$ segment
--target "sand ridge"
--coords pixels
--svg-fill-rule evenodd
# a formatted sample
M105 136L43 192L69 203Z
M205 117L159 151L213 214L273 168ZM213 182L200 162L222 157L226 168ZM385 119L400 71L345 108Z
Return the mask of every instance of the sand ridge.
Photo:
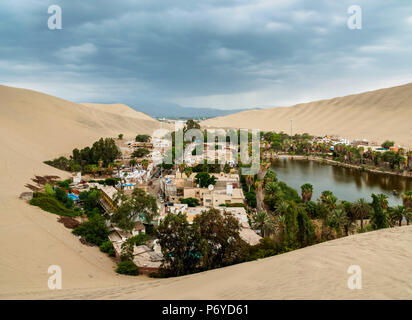
M289 107L283 107L246 111L226 116L205 120L200 124L205 127L259 129L267 131L283 131L290 134L291 130L291 119L293 119L293 133L308 133L321 136L335 134L348 139L366 139L380 143L387 139L394 140L397 144L408 147L412 147L412 83L406 85L326 100L300 104Z

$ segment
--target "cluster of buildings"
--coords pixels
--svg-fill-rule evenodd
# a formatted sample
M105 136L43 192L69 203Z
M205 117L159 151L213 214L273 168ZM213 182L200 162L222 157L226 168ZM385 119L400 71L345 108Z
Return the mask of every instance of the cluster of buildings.
M188 176L177 168L176 173L160 177L158 186L159 190L159 214L154 223L159 223L169 213L176 214L180 212L186 215L189 223L193 223L194 218L210 208L214 208L232 215L237 218L241 226L240 237L252 246L258 244L261 237L250 228L247 212L243 206L245 198L241 186L239 175L234 173L211 173L215 178L215 184L205 188L196 183L196 177L197 173L193 173ZM171 146L167 140L161 139L154 139L149 143L142 143L130 141L123 144L122 148L122 166L114 171L113 177L118 179L117 185L113 186L97 183L83 182L80 174L74 175L71 187L74 196L78 196L80 192L96 188L100 190L102 195L99 200L101 206L109 217L117 211L116 196L119 190L123 190L126 195L137 187L147 191L156 170L156 164L161 161L165 153ZM161 249L156 238L143 245L133 247L133 261L139 268L141 273L148 273L157 271L163 260ZM122 252L122 247L129 238L147 232L142 217L137 216L134 229L129 232L119 229L107 219L107 224L111 231L109 239L113 245L116 256L119 258ZM202 162L216 150L216 144L210 144L198 141L191 144L185 157L186 164L190 166ZM142 147L147 148L150 152L145 166L140 163L135 166L130 165L131 156L134 150ZM219 151L233 167L235 163L234 157L238 152L225 143L218 146ZM181 199L193 198L198 200L199 205L195 207L190 207L186 204L179 203ZM192 150L201 143L205 154L193 155Z
M170 203L179 202L180 199L193 198L197 199L199 203L206 207L218 207L222 205L243 204L245 198L240 184L239 175L237 174L225 173L211 173L210 175L215 177L216 181L215 185L207 188L203 188L195 182L197 173L192 173L189 177L183 172L177 170L176 174L164 176L160 182L160 188L166 201Z
M251 230L248 220L248 215L243 205L245 199L238 174L224 173L211 173L210 175L215 177L216 181L215 185L206 188L202 187L196 183L196 177L197 173L192 173L189 177L184 173L177 170L176 174L164 176L160 183L162 193L165 200L164 210L161 214L161 218L169 213L182 213L186 215L189 223L192 223L195 217L212 208L219 209L222 213L225 211L231 214L238 219L241 225L240 237L252 246L258 244L261 237ZM179 203L181 199L186 199L193 198L198 200L200 206L190 207L186 204Z

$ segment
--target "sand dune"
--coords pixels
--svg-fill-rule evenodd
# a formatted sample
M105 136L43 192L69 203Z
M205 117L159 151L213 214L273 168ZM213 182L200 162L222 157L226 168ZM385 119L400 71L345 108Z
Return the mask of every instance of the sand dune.
M290 119L293 118L293 133L310 133L316 135L336 134L349 139L367 139L382 143L386 139L394 140L400 145L412 147L412 84L406 85L338 98L313 102L287 107L272 108L260 110L245 111L227 116L209 119L201 123L204 126L230 128L241 128L291 132L291 126Z
M82 105L101 111L107 112L115 115L119 115L137 119L142 120L146 120L153 121L153 118L152 118L144 113L134 110L128 106L123 104L104 104L86 103L82 103Z
M117 276L113 270L114 264L110 259L100 253L98 249L84 246L60 224L56 222L57 217L30 206L18 199L19 194L26 190L23 186L35 175L55 174L63 178L67 174L46 165L42 162L68 153L75 147L85 147L101 137L115 137L122 132L126 138L131 138L140 133L150 133L160 126L159 122L133 110L122 107L126 111L119 114L103 111L103 107L92 107L77 104L33 91L0 86L0 175L0 240L2 251L0 258L0 293L19 290L31 290L35 288L44 288L47 283L47 267L52 264L62 265L68 276L64 286L75 287L116 284L128 280Z
M180 278L166 279L150 279L146 277L129 277L117 275L114 271L115 264L96 248L84 246L62 225L56 222L57 217L25 203L17 198L33 175L56 174L63 177L65 173L45 165L41 161L69 152L73 148L88 145L101 136L116 136L121 133L131 137L138 133L149 133L160 124L152 119L141 119L139 114L133 116L118 115L100 110L104 107L92 107L73 103L36 92L0 86L0 176L0 241L2 253L0 257L0 299L43 299L65 298L71 299L124 298L168 298L172 299L189 298L193 299L204 298L226 299L293 298L412 298L412 250L410 244L412 240L412 226L363 234L325 243L279 256ZM364 280L362 290L354 291L348 289L346 283L348 276L345 271L352 263L362 267ZM50 265L62 266L64 291L49 291L47 287L47 270Z

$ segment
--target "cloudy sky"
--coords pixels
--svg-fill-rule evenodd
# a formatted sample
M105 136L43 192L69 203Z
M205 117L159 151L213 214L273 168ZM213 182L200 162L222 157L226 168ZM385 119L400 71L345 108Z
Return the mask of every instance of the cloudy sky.
M174 103L184 106L200 107L235 108L279 106L355 93L412 82L412 2L402 0L319 0L309 1L295 0L162 0L0 0L0 84L37 90L77 102L120 102L135 105L152 101ZM48 30L48 7L54 3L62 8L63 30ZM362 7L362 30L352 30L347 27L348 9L352 4Z

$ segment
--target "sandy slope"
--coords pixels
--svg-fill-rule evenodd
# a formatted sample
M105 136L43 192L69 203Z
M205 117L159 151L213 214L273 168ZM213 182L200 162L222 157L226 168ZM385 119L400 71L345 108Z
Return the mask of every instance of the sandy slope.
M15 298L67 299L214 299L382 299L412 299L412 275L410 271L412 264L412 249L410 245L412 238L412 226L399 228L389 229L339 239L274 257L174 279L131 281L128 285L110 286L105 288L72 290L33 292L8 296ZM349 290L347 283L349 275L346 271L350 265L359 265L362 270L362 290Z
M91 107L77 104L32 91L0 86L0 175L0 240L2 252L0 256L0 292L5 293L9 291L39 289L44 288L47 283L47 267L52 264L61 265L67 274L66 287L77 287L116 284L125 279L114 274L112 269L114 265L111 260L100 253L97 249L84 246L60 224L56 222L56 216L46 213L19 200L18 195L25 190L24 186L35 175L55 174L62 177L66 174L41 163L60 155L70 153L73 148L89 145L100 137L115 137L122 132L127 138L133 137L138 133L150 133L159 126L159 122L139 113L134 114L131 109L119 115Z
M89 144L101 136L114 136L121 132L128 136L134 136L137 132L148 133L160 124L152 120L144 120L112 114L31 91L0 86L0 176L0 243L1 247L0 264L0 299L17 298L23 299L52 298L169 298L173 299L188 298L392 298L412 298L412 246L412 227L399 228L354 236L314 246L276 257L175 279L149 279L145 277L132 278L116 275L112 261L95 248L82 245L69 231L56 221L57 217L33 207L18 199L18 194L24 190L24 186L34 174L56 174L63 177L64 173L43 164L43 160L69 152L74 147L81 147ZM358 264L363 268L364 288L356 293L346 288L347 269L350 264ZM61 265L63 272L63 291L48 291L47 286L47 269L52 264Z
M243 128L290 132L291 128L290 119L293 118L293 133L310 133L315 135L336 134L351 139L369 139L374 141L381 142L387 139L395 140L397 144L412 147L412 84L337 98L296 105L291 107L283 107L258 110L246 111L231 115L207 120L202 122L202 126Z
M134 110L128 106L123 104L105 104L85 103L80 103L83 105L87 106L96 110L103 111L116 115L119 115L137 119L142 120L146 120L153 121L153 118L152 118L144 113Z

